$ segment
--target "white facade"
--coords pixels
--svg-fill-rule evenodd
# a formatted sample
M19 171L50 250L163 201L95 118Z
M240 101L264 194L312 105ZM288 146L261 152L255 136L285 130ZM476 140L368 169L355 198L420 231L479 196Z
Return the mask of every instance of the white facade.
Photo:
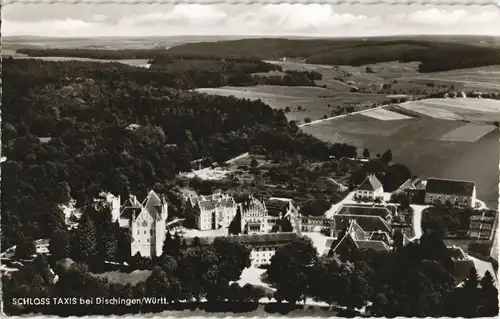
M266 245L262 246L257 246L252 248L250 256L251 264L252 267L257 267L270 264L272 256L276 253L278 246L274 245Z
M208 196L202 196L204 195L189 198L191 205L196 209L195 222L198 229L203 230L210 230L214 229L227 228L237 213L237 205L232 196L219 192L213 194Z
M120 196L115 196L111 193L101 192L100 194L110 206L112 217L112 222L116 222L119 218L120 214L121 203L121 199Z
M163 244L166 234L166 222L168 215L168 205L165 199L158 196L154 191L150 191L142 204L138 202L135 196L131 196L122 209L119 222L121 227L128 228L131 238L131 255L133 256L139 253L143 257L161 256L162 252Z
M364 199L373 200L377 198L383 198L384 192L383 186L381 182L372 174L367 176L367 177L359 187L355 191L355 197Z

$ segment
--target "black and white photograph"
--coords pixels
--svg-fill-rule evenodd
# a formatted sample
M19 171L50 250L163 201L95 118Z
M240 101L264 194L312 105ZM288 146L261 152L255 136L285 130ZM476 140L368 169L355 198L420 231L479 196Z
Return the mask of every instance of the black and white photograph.
M498 250L500 127L500 11L499 5L377 4L276 3L230 4L176 3L20 3L5 0L1 8L1 244L0 248L1 310L4 316L136 316L228 318L434 317L499 318Z

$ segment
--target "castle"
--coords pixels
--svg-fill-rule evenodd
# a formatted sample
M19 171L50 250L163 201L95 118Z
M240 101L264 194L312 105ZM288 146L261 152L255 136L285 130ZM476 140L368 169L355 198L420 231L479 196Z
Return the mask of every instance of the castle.
M237 205L233 197L218 191L211 195L188 196L190 205L196 210L195 219L195 224L199 230L209 230L214 229L227 228L237 213Z
M110 205L112 217L112 222L118 222L120 227L128 229L131 239L131 255L133 256L139 253L143 257L161 256L162 252L163 244L166 234L166 222L168 215L168 204L164 197L151 190L142 203L138 201L136 196L132 195L129 198L123 205L120 205L120 197L105 193L101 193L101 197Z

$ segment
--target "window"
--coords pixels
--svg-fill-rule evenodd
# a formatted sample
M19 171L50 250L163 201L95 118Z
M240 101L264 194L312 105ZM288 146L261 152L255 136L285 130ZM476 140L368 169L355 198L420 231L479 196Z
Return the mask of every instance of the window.
M148 243L150 243L150 239L148 237L147 242Z
M144 230L144 234L147 234L147 232L148 231Z
M141 234L140 233L139 229L137 229L137 235Z

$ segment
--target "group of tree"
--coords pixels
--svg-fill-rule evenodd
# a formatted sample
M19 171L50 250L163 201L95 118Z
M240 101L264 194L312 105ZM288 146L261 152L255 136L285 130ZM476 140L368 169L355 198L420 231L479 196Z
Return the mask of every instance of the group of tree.
M32 263L13 274L2 278L2 286L10 291L3 294L6 313L12 314L29 313L33 311L45 313L74 315L83 313L92 314L120 313L120 305L109 305L105 307L95 304L90 306L76 305L67 306L59 305L31 305L25 306L13 304L12 298L23 297L102 297L106 298L119 297L123 298L142 297L166 297L169 304L157 306L148 305L127 308L125 312L154 311L181 308L185 301L198 303L205 300L211 303L223 302L240 303L255 303L261 298L266 296L265 291L249 285L241 287L234 281L239 280L243 269L250 266L250 250L246 245L223 238L217 238L210 246L194 242L190 245L169 234L165 242L164 255L148 260L147 271L151 272L147 279L133 286L127 283L109 281L105 276L97 276L86 261L73 262L69 259L63 259L54 263L49 263L43 254ZM49 270L53 268L59 279L54 282L54 274Z
M383 317L393 317L397 316L414 317L465 316L469 317L494 316L498 314L497 290L491 273L487 272L480 283L475 268L471 268L471 273L462 288L457 287L457 282L452 275L455 266L447 253L447 249L441 238L435 234L425 235L419 240L392 252L384 252L352 250L335 256L329 255L319 257L310 240L300 239L277 250L267 271L268 280L278 289L273 296L279 301L294 303L310 298L336 306L346 307L352 310L364 307L371 303L367 310L372 316Z
M437 232L443 236L452 237L458 237L467 238L467 233L470 228L471 218L475 213L472 208L465 207L461 207L448 203L443 204L439 202L437 202L425 209L422 218L422 229L427 232Z
M392 162L392 151L389 149L381 155L379 154L374 158L372 158L352 174L350 180L351 185L359 185L364 181L369 174L373 174L382 182L385 192L392 192L401 186L406 181L412 177L410 169L406 166L402 164ZM364 149L363 154L367 159L370 154L368 149Z

